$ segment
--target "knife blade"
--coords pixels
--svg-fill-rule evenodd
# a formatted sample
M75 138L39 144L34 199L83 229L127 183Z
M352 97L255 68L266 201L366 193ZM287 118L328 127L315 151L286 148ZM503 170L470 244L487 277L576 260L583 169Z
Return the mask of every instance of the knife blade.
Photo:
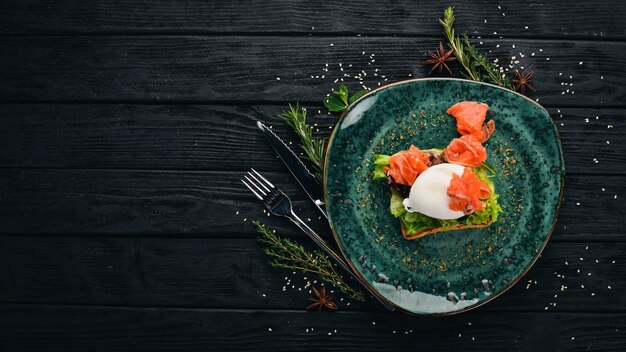
M260 131L300 185L305 192L324 216L326 218L328 218L326 212L323 201L323 194L321 186L317 182L314 176L307 168L297 155L269 128L259 121L257 121L257 125Z

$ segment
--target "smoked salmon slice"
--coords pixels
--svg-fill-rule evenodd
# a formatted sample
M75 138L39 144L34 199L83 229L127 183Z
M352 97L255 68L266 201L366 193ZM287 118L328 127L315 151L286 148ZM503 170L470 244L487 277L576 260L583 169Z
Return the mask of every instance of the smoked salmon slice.
M495 130L495 124L492 119L486 124L484 124L489 107L487 104L476 102L465 101L457 103L445 111L456 119L457 127L457 131L462 135L472 135L482 143L488 140L491 135Z
M472 135L465 135L461 137L453 139L443 153L447 162L471 167L480 167L487 157L486 150L479 141Z
M429 156L413 145L409 149L401 151L391 156L389 170L387 171L387 175L392 177L396 183L411 186L419 174L428 169L430 161Z
M490 195L490 190L488 186L476 176L476 174L469 168L465 168L462 175L453 174L451 182L447 189L447 194L451 199L449 205L449 209L456 211L463 211L466 215L485 208L486 204L480 200L483 199L487 199Z

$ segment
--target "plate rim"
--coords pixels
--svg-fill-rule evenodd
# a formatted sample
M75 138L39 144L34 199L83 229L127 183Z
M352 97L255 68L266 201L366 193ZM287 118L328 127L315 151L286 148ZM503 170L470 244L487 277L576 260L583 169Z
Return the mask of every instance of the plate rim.
M337 127L342 121L346 114L357 104L362 100L377 92L396 86L415 82L428 81L454 81L487 86L499 89L511 93L515 94L527 100L545 112L550 119L550 124L555 134L559 152L560 168L561 175L560 182L561 187L554 217L545 239L536 254L521 274L520 274L503 289L479 302L459 310L441 313L424 313L414 312L407 309L396 304L382 295L361 273L349 258L343 244L340 240L334 224L330 221L331 217L329 215L329 227L345 261L370 292L378 298L391 305L394 309L413 316L425 316L440 317L456 315L478 308L490 302L503 294L516 284L529 272L543 252L553 233L558 220L562 204L565 186L565 176L566 172L561 139L559 132L555 124L548 111L541 105L537 102L519 93L494 84L466 79L446 77L425 77L398 81L377 88L365 94L350 104L340 115L334 125L325 148L324 161L323 180L322 184L325 204L329 204L327 188L328 157L331 144L337 133Z

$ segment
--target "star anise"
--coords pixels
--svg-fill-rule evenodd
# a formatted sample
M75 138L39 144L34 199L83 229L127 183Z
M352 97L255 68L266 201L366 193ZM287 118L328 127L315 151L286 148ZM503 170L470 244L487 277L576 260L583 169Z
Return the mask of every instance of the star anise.
M330 296L327 296L325 286L322 286L319 292L315 287L312 287L316 297L309 296L309 300L314 302L307 307L307 309L314 309L318 306L320 313L323 307L334 310L337 309L337 305L332 301L334 299Z
M429 59L425 61L424 60L424 64L432 64L433 66L429 73L431 73L436 69L438 69L438 72L441 73L444 67L451 75L451 71L446 62L456 61L456 57L452 56L453 48L446 52L444 49L443 43L440 41L439 47L435 53L429 51L428 55L433 59Z
M535 91L531 83L531 79L534 75L534 71L530 71L521 73L517 70L515 70L515 74L518 79L511 79L511 83L513 83L515 87L515 91L517 91L522 94L526 94L527 89Z

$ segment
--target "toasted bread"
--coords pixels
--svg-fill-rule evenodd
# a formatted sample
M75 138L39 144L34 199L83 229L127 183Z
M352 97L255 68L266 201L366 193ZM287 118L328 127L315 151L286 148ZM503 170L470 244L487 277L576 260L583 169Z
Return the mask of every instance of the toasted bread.
M400 223L403 237L408 240L411 240L426 236L427 235L434 234L439 232L459 230L467 229L472 228L482 228L488 226L494 222L492 221L484 224L470 225L463 224L452 226L446 229L442 227L436 227L424 228L419 232L415 234L407 234L404 226L401 220Z

